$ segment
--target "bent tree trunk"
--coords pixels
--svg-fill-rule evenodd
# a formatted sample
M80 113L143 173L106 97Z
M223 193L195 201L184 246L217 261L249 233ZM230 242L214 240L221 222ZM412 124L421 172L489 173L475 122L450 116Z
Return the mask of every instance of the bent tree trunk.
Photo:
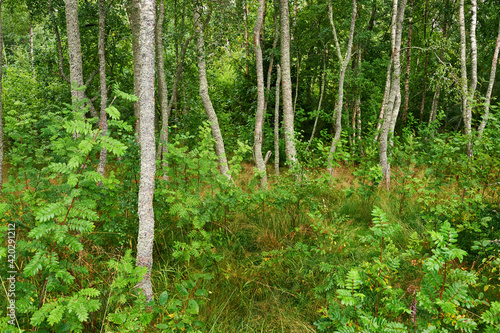
M500 22L499 24L498 33L493 59L490 75L490 79L486 95L485 102L485 111L480 125L478 129L478 133L480 137L481 137L488 121L490 104L493 87L495 80L496 73L496 69L500 47Z
M203 25L201 21L201 7L197 6L194 13L194 18L197 37L198 65L200 85L199 91L202 102L211 126L212 135L215 141L215 150L217 157L218 155L220 173L225 176L231 181L224 145L224 144L217 117L210 98L208 90L208 84L206 72L204 45L204 40Z
M402 0L398 5L398 0L394 0L393 5L393 12L397 13L395 17L393 14L393 28L391 34L391 41L392 51L391 60L393 65L393 69L389 95L387 103L384 107L384 115L382 129L380 135L380 147L379 158L387 189L390 189L390 165L388 162L388 147L389 135L394 132L395 125L399 111L401 102L401 91L400 87L401 65L400 60L401 38L402 33L405 7L406 7L406 0Z
M264 0L259 0L259 6L253 35L253 39L256 57L257 87L257 106L255 122L254 151L257 168L261 174L261 187L264 188L267 186L267 176L266 167L262 153L263 133L265 96L264 95L264 86L263 63L262 51L260 43L260 36L264 19Z
M137 258L136 262L137 266L147 267L147 272L137 287L142 289L148 303L153 297L153 293L151 281L151 272L153 261L154 219L153 202L155 183L155 143L154 128L155 93L154 80L155 76L154 41L155 13L155 0L141 0L140 14L141 20L139 37L140 41L139 45L141 58L137 60L141 62L141 68L139 82L139 102L141 114L140 115L141 122L140 131L141 166L138 202L139 227L137 249Z
M356 0L352 0L352 7L353 5L351 21L349 38L345 57L342 56L333 19L333 15L331 1L328 0L329 17L335 44L341 67L339 75L338 98L335 104L334 116L335 118L335 132L328 156L327 167L329 174L333 176L333 159L341 134L342 127L341 123L342 119L342 112L344 87L344 80L346 71L351 58L354 33L357 8Z

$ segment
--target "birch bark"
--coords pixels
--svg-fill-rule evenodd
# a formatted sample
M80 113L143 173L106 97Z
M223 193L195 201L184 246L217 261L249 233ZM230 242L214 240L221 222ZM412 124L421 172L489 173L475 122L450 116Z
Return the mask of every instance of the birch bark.
M294 119L292 99L291 73L290 66L290 36L288 0L280 0L280 31L281 41L280 45L281 55L282 85L283 113L283 127L285 143L285 153L287 161L294 165L297 161L296 156L294 125Z
M341 66L339 76L338 93L338 97L336 101L334 113L335 117L335 132L330 149L328 157L327 166L328 172L333 176L334 169L333 164L333 160L336 149L341 136L342 126L342 116L344 85L344 80L346 71L351 58L353 41L354 35L355 23L357 12L357 5L356 0L352 0L352 7L353 5L351 21L349 38L345 57L342 57L333 19L333 14L331 0L328 0L329 18L339 59Z
M393 11L395 10L397 14L396 19L393 23L393 32L391 40L392 48L392 53L391 60L393 64L393 69L389 97L384 112L384 119L380 136L380 145L379 158L387 189L390 189L390 166L387 153L388 149L389 135L393 134L397 117L399 112L401 101L400 79L401 73L400 53L401 45L401 38L403 27L404 13L406 5L406 0L402 0L398 4L398 0L394 0L393 5Z
M162 126L160 132L157 157L161 162L163 174L163 178L166 179L167 165L165 159L168 152L168 131L170 111L168 105L168 92L165 74L163 48L163 28L165 8L164 0L159 0L158 5L158 15L157 22L155 30L156 55L158 90L158 94L160 105Z
M215 141L215 151L219 160L219 170L221 174L225 176L230 180L231 180L222 136L219 125L217 116L212 104L211 101L208 90L208 84L206 72L203 25L201 21L201 7L197 6L194 13L195 26L197 37L198 65L199 76L200 84L199 91L205 111L209 120L213 137Z
M275 104L274 127L274 143L275 157L274 161L275 175L279 177L279 160L280 156L279 147L279 129L280 125L279 118L280 94L281 73L281 69L279 64L277 64L277 77L276 81Z
M479 135L481 137L483 133L487 123L489 115L489 111L493 86L495 82L496 71L496 67L498 62L498 58L500 47L500 22L499 24L498 33L492 64L489 83L486 95L484 109L485 107L483 118L478 129Z
M105 0L99 0L99 39L98 44L99 66L100 90L101 97L100 114L100 120L101 132L103 136L106 135L108 126L107 121L107 116L105 111L107 104L107 94L106 73L105 52L106 38L105 33L106 11L105 4ZM106 148L102 148L100 155L100 160L97 172L104 176L107 156L107 152ZM100 182L99 185L103 185Z
M155 184L155 140L154 131L155 89L154 82L155 74L154 39L155 17L155 0L140 0L139 7L140 22L139 35L139 49L141 68L139 82L139 99L141 124L140 129L141 167L138 203L139 227L136 266L147 267L147 272L137 287L142 290L148 303L153 297L153 293L151 281L151 272L153 261L154 222L153 200Z
M78 0L65 0L66 17L68 48L69 60L72 103L75 103L82 100L84 97L83 91L74 89L83 86L83 75L82 58L78 16Z
M260 41L260 36L264 19L264 0L259 0L259 6L255 25L253 33L253 41L255 50L256 58L257 88L257 106L255 122L254 147L254 152L257 168L262 175L261 182L261 187L263 188L267 187L267 174L264 159L262 154L263 132L264 117L265 113L264 106L265 102L264 89L263 61L262 52Z

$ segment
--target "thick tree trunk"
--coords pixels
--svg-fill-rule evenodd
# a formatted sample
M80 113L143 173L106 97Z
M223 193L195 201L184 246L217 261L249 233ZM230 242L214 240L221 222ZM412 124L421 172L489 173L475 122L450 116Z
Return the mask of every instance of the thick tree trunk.
M263 135L263 128L265 112L264 107L265 100L264 91L264 85L263 62L262 51L260 41L260 36L264 19L264 0L259 0L259 6L255 25L253 33L253 41L255 50L256 58L257 88L257 106L255 122L254 147L254 152L256 163L256 167L261 174L261 187L263 188L267 187L267 176L266 167L262 153Z
M70 70L71 93L72 99L72 104L81 101L84 97L83 91L75 89L83 86L83 75L82 58L80 38L78 15L78 0L65 0L66 18L67 31L68 47Z
M140 60L140 47L139 43L140 35L140 20L141 18L139 10L141 0L128 0L127 7L127 12L132 33L133 68L134 74L134 96L139 97L140 90L139 85L140 72L141 68L140 67L142 63ZM140 104L138 100L134 105L135 127L135 132L137 136L137 142L140 143Z
M63 59L64 59L61 39L59 31L53 12L52 4L50 0L48 2L48 7L50 19L54 27L55 32L58 51L58 61L59 75L67 82L71 85L72 81L66 74L64 70L64 63ZM93 99L88 98L84 90L80 92L84 98L88 100L87 105L92 116L93 117L98 117L98 114L96 110L93 105ZM94 72L86 82L86 86L88 86L97 72Z
M397 12L395 23L393 20L394 32L393 37L391 42L392 46L392 54L391 58L393 63L393 70L390 91L388 101L384 113L384 120L380 136L380 150L379 155L380 159L380 163L384 177L387 189L390 189L390 165L388 162L388 147L389 135L393 134L401 102L401 92L400 85L401 67L400 58L401 38L403 27L404 14L406 5L406 0L401 0L398 5L398 0L394 0L393 5L393 11Z
M281 73L281 69L279 63L277 66L276 93L275 91L275 105L274 128L274 140L275 160L274 158L275 175L279 177L279 158L280 154L279 149L279 129L280 125L279 118L280 94Z
M352 13L349 38L345 58L342 57L340 48L336 34L335 26L333 20L331 1L328 1L329 13L329 18L332 29L341 67L339 76L338 93L338 98L335 104L334 116L336 114L335 125L335 134L329 151L327 168L329 173L333 176L333 158L341 135L342 127L342 116L344 85L344 80L346 71L351 58L357 9L356 0L351 1L353 6Z
M160 132L157 157L161 162L163 174L163 179L167 178L166 174L167 170L166 156L168 153L168 139L169 113L170 113L168 99L168 92L165 74L163 50L163 28L165 8L164 0L159 0L158 11L158 17L155 29L156 56L157 70L158 92L160 105L162 126Z
M139 188L138 203L139 227L137 249L137 266L147 267L148 271L144 276L142 281L138 283L138 288L142 289L148 303L153 297L153 293L151 281L151 272L153 261L154 222L153 200L155 185L155 138L154 133L155 93L155 59L154 54L155 50L154 41L155 15L155 0L140 0L140 17L139 40L141 69L139 83L140 92L139 97L141 126L140 126L141 167L140 184Z
M288 0L280 0L280 13L281 59L282 81L283 113L283 127L285 143L285 150L286 158L289 163L293 164L297 161L296 156L294 124L294 118L292 100L292 90L290 64L290 38L289 15Z
M3 187L3 176L4 156L3 133L3 125L2 104L2 91L3 59L3 40L2 23L1 14L0 17L0 195ZM0 0L0 14L2 8L2 0Z
M107 134L107 128L108 128L106 111L105 111L107 104L107 94L106 73L105 50L106 41L105 30L106 15L105 0L99 0L99 39L98 43L99 65L100 91L101 97L100 116L100 120L101 132L103 136ZM107 156L107 152L106 148L102 148L100 155L100 162L97 170L100 174L104 176ZM102 186L102 183L98 184Z
M488 121L491 98L494 82L495 84L496 69L500 47L500 22L499 24L498 33L492 64L489 83L485 99L485 111L482 120L478 129L478 133L480 137L481 137Z
M215 141L215 150L217 157L218 155L220 173L225 176L231 181L231 177L229 173L229 169L225 152L224 144L217 117L210 98L208 90L208 84L206 72L204 45L204 40L203 25L201 21L201 7L197 6L194 13L194 18L196 30L197 38L198 64L199 76L200 84L199 91L205 111L209 120L213 137Z

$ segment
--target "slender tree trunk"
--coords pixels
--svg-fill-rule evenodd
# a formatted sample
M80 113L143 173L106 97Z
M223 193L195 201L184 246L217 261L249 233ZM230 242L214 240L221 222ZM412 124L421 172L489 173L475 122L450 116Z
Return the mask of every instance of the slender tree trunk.
M31 23L30 25L30 61L32 73L32 77L34 80L35 76L34 55L34 36L33 27ZM1 56L1 52L0 54Z
M471 49L471 82L470 89L468 93L467 113L467 118L464 117L464 124L466 129L466 133L469 137L469 141L467 147L467 155L471 158L473 153L472 142L472 137L470 137L472 134L472 110L475 99L475 95L477 86L477 44L476 37L477 15L477 0L471 0L472 5L471 8L471 27L470 31Z
M67 26L68 48L70 68L71 93L72 97L72 102L75 103L82 100L84 97L83 91L79 91L75 89L83 86L83 76L82 57L80 39L78 15L78 0L65 0L66 8L66 22Z
M98 45L99 65L100 91L101 97L100 116L100 120L101 132L104 137L107 133L107 128L108 128L106 111L105 111L107 104L107 94L106 73L105 50L106 41L105 30L106 15L105 0L99 0L99 38ZM104 176L107 156L107 152L106 148L102 148L100 155L100 162L97 170L100 174ZM103 185L100 182L99 185Z
M460 37L461 73L461 77L462 107L462 113L464 121L464 125L465 133L468 137L471 133L471 120L472 116L470 112L471 111L468 100L469 95L468 90L466 60L466 42L465 19L464 4L464 0L460 0L459 7L459 15ZM470 157L471 151L469 145L468 144L467 153Z
M139 43L141 18L139 10L141 0L128 0L127 8L127 12L132 33L132 42L134 77L134 96L139 97L140 90L139 85L140 72L141 68L140 67L142 63L140 60L140 47ZM140 104L138 100L134 105L135 127L135 132L137 136L137 142L140 143Z
M151 281L151 272L153 261L154 222L153 200L155 185L155 147L154 124L155 102L154 91L155 93L155 51L154 40L155 18L155 0L141 0L139 13L140 17L139 40L140 56L141 67L139 85L140 90L139 97L141 126L140 126L141 167L140 184L139 188L138 203L139 227L137 249L137 266L147 267L147 272L137 287L141 289L146 297L147 302L151 301L153 297L153 293Z
M328 171L333 177L333 158L341 135L342 125L341 126L342 118L342 114L344 86L344 80L346 71L351 58L353 41L354 35L355 23L357 12L357 5L356 0L351 1L353 6L348 44L346 54L344 58L342 56L336 33L335 26L333 20L333 14L330 0L328 2L330 24L331 24L338 55L341 66L339 77L338 98L335 104L335 109L334 114L336 115L335 126L335 134L330 149L328 157Z
M321 76L321 80L320 95L317 108L315 119L312 132L306 148L306 150L308 149L315 135L316 130L320 112L321 110L322 102L324 95L326 79L326 63L327 55L326 48L323 53L323 71Z
M401 42L401 38L403 27L404 14L406 5L406 0L401 0L398 5L398 0L394 0L393 5L393 11L397 12L395 23L393 20L394 32L393 37L391 42L392 46L392 54L393 70L390 91L388 101L384 113L384 120L380 136L380 163L384 177L387 189L390 189L390 165L388 162L388 147L389 135L393 133L401 102L400 80L401 72L400 54Z
M279 177L279 155L280 157L279 150L279 129L280 125L279 118L280 94L281 73L281 69L279 64L277 64L277 77L276 81L275 104L274 128L274 140L275 160L274 158L275 175Z
M385 88L378 119L377 121L377 125L373 142L375 143L379 140L380 130L381 129L384 117L385 111L387 109L387 105L389 97L390 89L391 85L392 63L392 59L391 59L388 64L386 72L386 81ZM395 18L393 18L394 22Z
M2 103L2 86L3 64L3 43L2 20L0 14L0 193L1 194L3 186L3 176L4 156L3 133L3 124ZM2 0L0 0L0 13L2 8Z
M224 144L217 117L210 98L208 90L208 84L206 72L204 45L204 40L203 25L201 21L201 6L197 6L194 13L194 18L196 30L197 38L198 65L200 85L199 90L203 105L208 117L215 142L215 151L219 161L219 166L220 172L230 180L231 180L225 151Z
M294 118L292 100L292 90L290 66L290 38L289 15L288 0L280 0L280 31L281 41L280 45L281 49L282 90L283 104L283 127L285 143L285 153L287 161L292 164L296 163L295 133L294 132Z
M158 90L158 94L160 105L162 125L160 133L157 156L161 163L163 171L163 179L167 178L166 174L167 170L166 156L168 153L168 135L169 117L168 92L165 74L163 50L163 28L165 8L164 0L159 0L157 24L155 30L156 55Z
M436 121L439 100L441 87L441 83L439 82L438 82L433 98L431 109L431 113L429 117L429 125ZM442 33L444 39L448 39L447 30L447 21L450 14L448 14L448 10L445 10ZM443 46L440 51L440 58L442 59L444 55L445 49ZM445 6L445 8L449 8L449 0L447 0ZM451 12L453 12L453 9L451 9ZM454 5L455 1L453 4Z
M245 65L245 73L248 77L249 73L249 58L250 56L249 52L248 31L248 10L246 2L246 0L243 0L243 4L244 8L243 7L244 23L244 30L245 50L246 54Z
M500 47L500 22L499 24L498 33L492 64L489 83L485 99L485 109L484 113L483 118L478 129L479 135L481 137L483 133L487 123L489 115L489 111L493 86L495 82L496 71L496 67L498 62L498 58Z
M279 28L277 16L276 0L273 0L274 8L274 36L272 50L270 56L270 61L267 76L266 94L264 106L264 110L266 111L268 102L270 88L271 86L271 79L274 60L274 55L278 40L279 40Z
M411 67L411 46L412 38L413 16L413 10L414 0L411 0L409 15L410 13L409 24L408 36L407 47L406 67L405 82L405 100L402 117L403 124L405 125L407 120L407 116L409 105L409 82Z
M421 104L420 113L420 121L423 121L423 116L425 108L426 90L427 79L428 61L428 53L427 46L428 48L427 33L427 26L428 4L428 0L425 0L424 15L424 38L426 51L425 52L424 68L423 87Z
M255 25L253 33L253 39L256 57L257 88L257 106L255 122L254 148L254 152L257 168L262 175L261 186L263 188L267 187L267 176L266 167L262 153L263 133L263 128L265 112L264 107L265 100L264 91L264 85L263 62L262 51L260 41L260 36L264 19L264 0L259 0L259 6Z

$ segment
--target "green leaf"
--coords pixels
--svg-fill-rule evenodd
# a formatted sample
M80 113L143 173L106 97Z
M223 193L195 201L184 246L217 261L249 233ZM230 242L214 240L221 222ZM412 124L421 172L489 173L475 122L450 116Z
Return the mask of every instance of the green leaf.
M109 107L105 109L106 113L108 114L111 119L118 120L120 117L120 113L117 108L113 106L109 106Z
M168 298L168 293L169 292L166 291L162 292L162 293L159 298L159 304L163 306L166 302Z
M51 312L50 310L50 314L47 319L48 323L52 326L57 323L59 323L62 319L65 309L65 307L61 305L57 305Z
M193 299L190 299L188 303L188 311L192 314L198 314L199 312L199 306L197 302Z

